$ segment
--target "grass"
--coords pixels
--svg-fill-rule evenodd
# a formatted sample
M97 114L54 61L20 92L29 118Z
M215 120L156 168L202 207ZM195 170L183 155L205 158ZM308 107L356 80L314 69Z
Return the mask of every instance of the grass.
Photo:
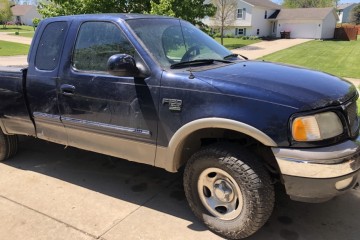
M18 31L21 32L34 32L34 28L31 26L23 26L11 25L7 25L5 29L3 26L4 25L0 25L0 32L14 32Z
M21 32L17 35L14 33L8 34L10 35L14 35L24 37L33 38L33 37L35 33L36 32Z
M239 48L252 44L257 43L262 41L260 39L256 40L243 40L240 38L224 38L224 43L223 45L230 50L232 49ZM221 42L220 38L215 38L216 41L220 43Z
M26 55L28 54L29 48L31 46L24 44L9 42L0 40L0 56L9 56L22 55Z
M268 55L260 59L268 61L286 63L301 66L318 70L342 77L356 78L360 79L360 41L312 41Z

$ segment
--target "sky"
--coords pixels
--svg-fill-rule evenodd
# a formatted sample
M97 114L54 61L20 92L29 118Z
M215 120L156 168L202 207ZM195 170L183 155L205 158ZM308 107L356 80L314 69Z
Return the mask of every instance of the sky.
M360 3L360 0L340 0L339 4L348 3ZM282 0L271 0L276 3L281 4Z

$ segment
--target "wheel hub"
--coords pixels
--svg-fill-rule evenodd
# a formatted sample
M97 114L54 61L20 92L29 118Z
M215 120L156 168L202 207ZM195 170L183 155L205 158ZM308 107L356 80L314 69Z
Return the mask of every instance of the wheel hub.
M243 206L243 198L242 193L239 186L235 180L230 174L223 170L219 168L207 168L199 175L198 184L197 184L199 196L201 201L203 205L212 215L217 217L223 220L232 220L239 216L242 210Z
M223 179L220 179L216 181L214 185L214 192L216 197L221 201L227 203L231 202L234 198L234 192L232 187L227 181Z

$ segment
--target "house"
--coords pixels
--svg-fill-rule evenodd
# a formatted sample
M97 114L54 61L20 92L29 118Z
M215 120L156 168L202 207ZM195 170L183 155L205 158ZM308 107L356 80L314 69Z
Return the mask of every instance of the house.
M334 37L334 33L337 21L338 21L338 16L334 8L297 8L295 9L282 9L275 15L269 17L269 20L273 22L273 31L276 32L276 37L280 37L280 33L283 31L291 33L291 38L297 38L320 39L330 39Z
M236 0L237 2L236 9L233 9L233 18L230 24L227 25L223 35L246 36L256 36L263 37L265 36L280 37L282 31L290 32L290 38L303 38L326 39L333 38L338 16L334 8L309 8L283 9L280 5L276 4L269 0ZM214 29L219 28L219 21L215 18L208 17L203 19L203 23Z
M342 4L337 6L337 11L339 18L338 23L350 23L351 21L352 10L359 4L353 3L348 3L346 4Z
M16 23L28 25L32 25L34 24L32 22L34 18L41 18L41 16L37 10L36 6L30 5L16 5L11 8L11 9L13 16L13 21Z
M280 5L276 4L269 0L237 0L237 6L234 10L233 19L230 24L226 27L225 31L225 35L246 36L267 36L271 35L271 23L267 18L279 9L281 9ZM218 28L219 25L215 18L208 17L203 19L203 23L213 28ZM208 3L212 1L210 1L204 1Z

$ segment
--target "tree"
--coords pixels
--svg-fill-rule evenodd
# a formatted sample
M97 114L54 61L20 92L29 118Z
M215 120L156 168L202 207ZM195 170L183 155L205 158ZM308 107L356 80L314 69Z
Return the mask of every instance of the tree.
M151 6L149 1L139 0L50 0L49 3L40 3L39 8L39 12L45 17L49 17L67 15L83 14L96 13L135 13L150 12Z
M0 23L2 23L4 28L6 28L6 23L12 19L12 14L10 6L10 2L7 0L0 0Z
M339 0L284 0L283 2L283 6L289 8L312 8L331 7L336 7Z
M151 9L150 13L152 14L159 15L173 16L174 18L175 14L173 10L172 10L175 0L160 0L159 4L153 1L149 2L151 3Z
M39 24L41 20L42 19L37 18L33 18L32 22L33 24L34 32L35 30Z
M215 20L219 25L220 26L221 44L223 44L224 30L225 28L234 22L236 15L235 17L237 6L237 0L213 0L213 3L217 9L215 16Z
M359 25L360 23L360 4L356 6L352 11L352 19L351 19L353 23L356 23L354 24Z
M200 21L206 16L212 16L216 13L216 9L213 4L205 4L203 0L160 0L158 3L153 0L151 2L151 14L164 15L172 16L180 18L190 22L195 25L204 26L204 24Z

